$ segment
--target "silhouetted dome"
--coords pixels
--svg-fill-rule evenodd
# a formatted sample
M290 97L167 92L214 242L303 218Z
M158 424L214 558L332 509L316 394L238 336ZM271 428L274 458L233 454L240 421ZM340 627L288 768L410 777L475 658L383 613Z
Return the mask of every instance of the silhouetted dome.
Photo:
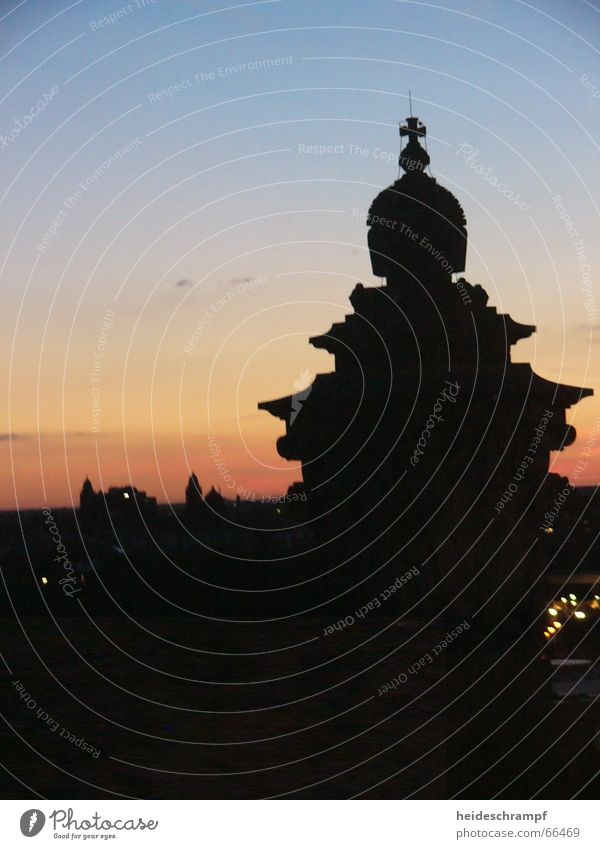
M408 137L408 142L400 154L399 165L407 173L377 196L370 207L367 224L370 228L368 239L373 272L376 276L388 278L388 283L403 282L412 277L421 280L443 277L465 269L467 236L466 221L461 205L451 192L437 184L436 180L424 172L430 161L429 155L419 142L426 137L426 127L412 115L400 129L400 137Z
M394 283L394 276L406 277L405 270L419 279L435 274L447 275L465 270L467 240L466 219L461 205L452 193L438 184L435 179L422 172L409 172L377 196L370 207L367 223L370 227L368 239L373 272L376 276L388 278L388 282Z

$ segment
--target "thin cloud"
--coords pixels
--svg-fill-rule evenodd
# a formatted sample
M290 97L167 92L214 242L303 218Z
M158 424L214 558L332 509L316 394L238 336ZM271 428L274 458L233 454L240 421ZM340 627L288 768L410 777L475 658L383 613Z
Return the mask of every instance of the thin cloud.
M593 343L597 343L600 342L600 324L581 323L575 326L575 332Z

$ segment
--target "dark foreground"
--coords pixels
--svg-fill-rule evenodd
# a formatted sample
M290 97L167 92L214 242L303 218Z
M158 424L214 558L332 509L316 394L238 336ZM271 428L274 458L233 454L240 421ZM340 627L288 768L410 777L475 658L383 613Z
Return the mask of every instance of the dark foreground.
M126 619L74 617L58 619L55 627L40 619L1 620L2 651L9 670L3 668L3 797L8 798L350 798L463 798L596 797L599 754L594 745L598 713L595 697L579 693L555 698L548 676L554 670L539 661L513 680L505 695L494 699L494 681L507 679L492 651L463 662L448 648L434 654L446 632L421 622L371 618L324 637L329 621L313 618L259 623L149 618L131 624Z

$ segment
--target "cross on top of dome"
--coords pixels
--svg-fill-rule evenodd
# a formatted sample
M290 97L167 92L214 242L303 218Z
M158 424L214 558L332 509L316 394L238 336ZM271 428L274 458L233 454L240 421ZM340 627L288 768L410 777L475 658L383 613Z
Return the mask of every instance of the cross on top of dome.
M406 125L400 125L399 132L401 138L408 136L408 142L400 154L399 159L399 164L407 173L416 172L422 172L429 164L430 158L427 152L421 145L419 139L426 136L426 127L421 123L417 117L410 116L406 118Z

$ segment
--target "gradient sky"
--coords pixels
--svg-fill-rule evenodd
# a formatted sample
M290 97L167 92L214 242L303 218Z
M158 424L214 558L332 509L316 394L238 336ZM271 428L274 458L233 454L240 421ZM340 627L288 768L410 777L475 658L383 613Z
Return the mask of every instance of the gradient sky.
M358 280L373 285L362 218L375 194L397 177L398 123L408 114L408 89L412 90L413 110L427 125L432 174L464 204L469 232L466 278L485 287L498 310L539 328L534 338L516 346L512 354L548 379L596 388L597 394L569 412L579 434L575 445L555 457L555 470L570 474L600 413L600 243L599 232L600 6L587 0L387 2L277 0L218 7L206 2L61 2L1 3L0 38L0 178L3 398L0 427L0 509L71 504L87 473L97 488L130 482L163 500L181 501L189 469L195 469L204 488L221 485L224 492L280 493L301 474L275 452L283 424L256 409L256 402L289 394L333 366L333 359L306 341L351 311L347 297ZM578 483L599 482L600 444ZM527 208L521 209L474 168L495 175ZM215 434L228 481L222 479L206 444ZM304 151L309 145L332 145L324 156ZM582 291L582 274L589 266L592 294ZM558 194L572 231L559 218ZM189 351L189 340L200 321L203 327Z

